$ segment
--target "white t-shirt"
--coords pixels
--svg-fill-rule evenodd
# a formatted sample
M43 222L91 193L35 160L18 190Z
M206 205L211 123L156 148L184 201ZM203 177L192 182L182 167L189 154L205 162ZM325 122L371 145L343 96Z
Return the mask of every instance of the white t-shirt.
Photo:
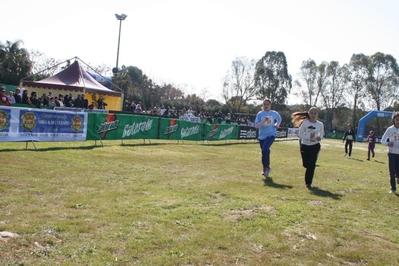
M321 121L317 121L314 123L311 122L307 119L303 121L303 122L299 128L298 136L301 140L301 144L308 145L308 146L316 144L320 142L315 138L319 137L322 139L324 135L324 125ZM312 133L314 133L314 137L312 139L311 136Z
M389 127L388 127L385 132L381 139L381 144L388 146L388 152L391 153L395 154L399 154L399 128L397 128L393 125ZM394 142L394 146L393 147L389 147L389 142Z

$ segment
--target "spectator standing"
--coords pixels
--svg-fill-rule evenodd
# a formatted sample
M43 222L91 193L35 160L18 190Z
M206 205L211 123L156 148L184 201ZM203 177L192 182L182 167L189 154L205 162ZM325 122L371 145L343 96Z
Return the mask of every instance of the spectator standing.
M95 106L95 102L93 100L92 102L89 106L88 104L88 109L93 110Z
M348 155L348 159L350 159L351 158L352 150L353 143L355 142L355 133L353 129L351 124L348 124L347 127L346 131L345 131L343 139L343 144L345 141L345 150L344 157ZM349 151L348 149L349 146Z
M175 107L172 107L171 111L169 113L169 117L172 118L178 118L179 117L177 111Z
M376 137L374 132L372 131L370 131L368 137L367 135L368 147L368 156L367 160L370 160L370 154L372 154L373 159L375 155L374 148L375 150Z
M22 98L22 103L25 104L32 105L32 102L30 101L29 92L26 88L25 90L24 88Z
M65 106L64 103L64 98L63 94L59 94L58 98L59 106L60 107L64 107Z
M134 113L136 108L136 104L135 101L132 101L130 106L130 110L133 114Z
M168 105L167 108L166 107L162 115L164 117L169 117L170 112L170 108Z
M63 102L65 107L73 107L73 100L70 93L69 96L67 93L64 97L64 98Z
M105 108L107 105L107 103L105 103L104 98L105 97L101 96L100 97L97 101L97 108L100 109L105 109Z
M142 113L143 112L142 108L141 103L138 103L135 108L135 111L133 112L138 113Z
M10 91L8 97L9 102L11 105L16 103L15 97L14 96L14 92Z
M311 190L315 170L318 157L321 147L320 142L324 135L324 124L318 120L318 111L316 107L312 107L306 112L296 112L292 114L292 121L295 127L299 126L298 135L300 139L300 149L302 160L303 167L306 168L305 175L305 183L307 188Z
M130 111L130 105L129 100L125 100L124 106L123 107L123 111L127 112Z
M225 116L226 124L230 124L232 120L231 113L228 113L226 117Z
M163 105L162 104L160 111L160 116L163 116L166 110L165 106Z
M34 90L31 94L30 100L32 104L33 105L37 107L41 106L40 105L40 103L37 97L37 94Z
M85 98L85 94L83 94L81 95L82 101L82 105L83 103L82 108L87 109L88 107L88 99Z
M5 88L2 88L0 94L0 101L3 106L9 106L11 105L9 101L9 99L6 93Z
M53 110L56 105L54 97L50 97L49 99L49 103L48 106L52 108Z
M60 98L56 96L55 98L54 96L54 103L55 105L53 106L57 107L61 107L62 102L58 99Z
M391 188L390 193L396 194L396 185L395 178L399 176L399 111L395 111L392 116L392 123L394 124L387 128L385 132L382 137L381 142L382 145L388 146L388 163L390 179L390 184Z
M255 127L259 129L259 134L258 138L260 146L262 153L262 157L261 159L263 167L263 173L262 173L265 177L269 177L270 171L271 171L270 164L270 149L275 139L276 135L277 128L279 127L282 120L280 115L277 111L271 110L272 103L270 99L266 98L263 102L262 110L257 113L255 123Z
M49 104L49 102L48 97L46 93L44 93L43 92L42 97L39 98L40 105L44 107L45 109Z
M18 88L17 88L14 94L15 102L16 104L17 102L17 104L22 102L22 99L20 93L21 95L21 90Z
M76 98L73 102L73 106L77 108L83 108L83 102L82 95L80 94L78 94Z

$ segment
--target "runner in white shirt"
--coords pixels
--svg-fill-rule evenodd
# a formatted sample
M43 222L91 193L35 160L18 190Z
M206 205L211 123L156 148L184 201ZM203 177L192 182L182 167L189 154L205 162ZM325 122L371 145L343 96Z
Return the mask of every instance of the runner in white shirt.
M324 124L317 120L318 116L318 111L316 107L312 107L306 112L296 112L292 114L292 121L295 126L299 126L298 135L300 139L300 150L302 159L303 167L306 168L305 175L305 183L307 188L311 190L315 170L319 152L321 148L320 142L324 135Z
M393 125L387 128L381 140L382 145L388 146L388 162L390 178L390 182L391 188L390 193L396 193L396 185L395 178L399 176L399 112L397 111L393 113L392 118Z

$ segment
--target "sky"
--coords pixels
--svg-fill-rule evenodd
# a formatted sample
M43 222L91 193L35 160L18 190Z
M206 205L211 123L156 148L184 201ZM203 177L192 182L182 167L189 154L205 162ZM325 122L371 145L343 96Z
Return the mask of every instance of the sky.
M22 40L24 48L44 53L46 57L63 61L75 57L92 66L108 65L112 68L116 66L120 22L116 19L115 14L126 14L127 18L121 24L118 66L136 66L157 84L170 83L175 84L185 92L200 95L206 89L206 99L216 99L222 101L222 80L231 67L232 61L239 57L259 60L269 51L284 52L288 63L288 70L294 81L303 61L311 58L318 64L322 62L338 61L342 65L348 62L353 54L358 53L369 55L379 52L392 55L399 60L399 1L395 0L217 0L79 0L60 1L40 0L3 0L1 4L1 13L0 42ZM288 104L299 101L291 95Z

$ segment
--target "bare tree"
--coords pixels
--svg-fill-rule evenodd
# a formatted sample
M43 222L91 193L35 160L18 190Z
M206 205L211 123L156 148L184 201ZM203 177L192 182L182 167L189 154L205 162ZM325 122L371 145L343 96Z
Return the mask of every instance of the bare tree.
M306 105L313 106L317 106L318 98L320 94L320 90L317 89L317 85L316 81L317 77L317 65L313 59L309 59L302 62L302 66L300 67L300 71L298 75L300 79L295 81L296 86L302 89L302 83L299 81L301 80L306 84L306 88L300 91L300 95Z
M343 94L346 85L346 81L343 69L340 67L339 62L335 61L331 61L328 65L326 69L326 75L327 81L323 87L321 91L321 95L323 100L324 106L327 111L326 132L329 132L332 128L332 123L335 109L341 104L342 104Z
M253 98L255 94L254 82L255 60L251 60L247 58L243 57L239 57L234 60L231 65L231 71L227 73L224 79L223 84L223 91L222 95L226 103L233 112L240 112L241 108L245 103L247 101Z
M350 96L352 100L353 113L352 114L352 124L355 125L357 120L357 112L358 106L361 102L366 96L366 83L368 75L368 67L370 64L369 57L362 54L353 54L350 60L349 64L344 64L343 71L346 79L349 84L348 88L345 90L344 94Z
M56 60L56 59L45 56L45 54L36 50L31 50L29 54L30 54L30 59L32 63L32 71L31 71L33 75L35 80L38 80L52 76L62 70L60 64L63 62L60 60Z

